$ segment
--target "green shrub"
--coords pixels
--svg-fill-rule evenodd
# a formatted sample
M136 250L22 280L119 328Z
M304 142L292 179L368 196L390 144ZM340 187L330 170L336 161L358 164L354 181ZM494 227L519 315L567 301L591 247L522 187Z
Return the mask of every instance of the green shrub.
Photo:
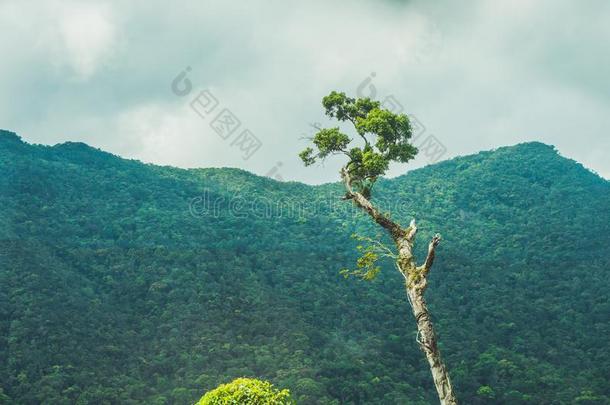
M290 398L289 390L285 389L281 390L274 388L272 384L268 382L249 378L238 378L229 383L221 385L213 390L206 393L196 405L222 405L227 404L260 405L274 405L293 404L294 402Z

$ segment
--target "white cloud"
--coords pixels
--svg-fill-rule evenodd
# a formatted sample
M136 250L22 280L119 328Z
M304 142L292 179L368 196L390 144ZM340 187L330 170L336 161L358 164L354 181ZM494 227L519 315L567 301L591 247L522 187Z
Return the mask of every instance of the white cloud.
M57 22L62 44L66 53L66 61L80 79L89 78L107 58L111 57L115 49L117 33L112 21L110 6L88 3L74 3L69 5L63 5Z
M171 6L161 0L136 3L118 1L58 2L50 0L33 3L14 0L0 4L0 33L8 42L33 44L19 47L0 43L6 62L0 65L0 126L16 130L30 141L51 143L69 140L82 140L127 157L180 166L238 166L264 175L277 161L282 161L282 178L315 182L336 180L337 160L321 168L303 169L296 155L305 144L298 139L312 121L323 121L320 97L335 89L354 94L358 85L373 71L377 74L372 82L380 98L393 94L409 112L416 113L426 128L446 145L448 157L528 140L539 140L557 145L563 153L609 177L610 162L599 155L599 150L610 150L609 83L605 75L610 69L610 6L602 1L579 3L564 1L476 1L467 3L410 1L265 2L201 1ZM231 109L264 143L260 151L246 162L188 109L188 100L173 95L169 88L170 81L188 64L193 68L190 77L196 89L211 88L224 106ZM393 167L392 175L428 163L422 156L410 165Z
M114 56L118 48L119 35L112 6L106 3L50 0L39 2L26 2L10 1L0 4L0 29L3 40L0 44L0 49L6 57L3 61L3 69L12 68L16 74L33 73L44 73L39 69L51 66L53 75L82 80L88 79ZM61 78L55 77L57 83L61 83Z
M222 141L209 127L188 105L164 105L151 103L137 106L120 114L117 118L113 133L121 136L111 136L104 142L104 146L111 150L121 150L132 157L147 162L153 162L157 164L187 167L200 167L204 165L219 166L224 163L220 151L223 147Z

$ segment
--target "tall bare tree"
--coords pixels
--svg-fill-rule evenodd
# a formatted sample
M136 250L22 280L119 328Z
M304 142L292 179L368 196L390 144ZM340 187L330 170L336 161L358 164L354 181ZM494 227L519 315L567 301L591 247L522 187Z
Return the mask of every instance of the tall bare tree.
M417 264L413 251L417 228L415 220L411 220L410 225L406 229L372 204L372 189L377 179L386 172L391 162L407 162L416 156L418 149L410 143L412 128L408 117L382 108L379 102L366 98L351 98L342 93L332 91L322 102L326 115L341 122L352 124L358 137L357 146L350 146L354 140L338 127L320 128L313 138L313 147L308 147L299 155L307 167L332 155L345 155L349 159L340 172L345 189L344 199L351 201L365 212L388 233L396 248L389 248L379 241L364 237L357 237L367 243L366 247L359 247L364 252L357 262L358 269L354 271L344 270L344 274L352 274L371 280L381 269L375 264L380 257L389 257L395 260L397 269L404 278L406 293L416 321L418 330L417 341L427 359L441 404L453 405L457 402L447 369L442 359L429 311L424 296L428 283L427 277L433 264L437 247L442 237L437 233L429 243L427 257L421 266Z

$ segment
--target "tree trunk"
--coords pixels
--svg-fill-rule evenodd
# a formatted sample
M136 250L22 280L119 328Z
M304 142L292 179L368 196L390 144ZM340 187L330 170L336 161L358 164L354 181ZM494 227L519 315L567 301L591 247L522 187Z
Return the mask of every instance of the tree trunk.
M424 297L424 293L427 287L427 276L434 262L436 248L442 238L437 233L429 243L427 256L424 263L418 267L412 251L417 229L414 218L407 229L403 228L380 211L365 197L360 193L353 190L351 186L351 181L348 170L344 167L341 172L346 190L345 199L351 200L362 209L378 224L387 230L395 243L399 254L395 256L397 267L405 280L407 296L417 323L418 332L417 340L428 361L431 372L441 405L458 405L449 376L447 369L441 357L436 335Z
M426 356L441 405L458 405L447 369L441 357L438 342L424 297L424 293L427 287L427 275L434 262L436 246L440 243L441 238L438 234L434 236L429 245L427 257L423 265L417 266L412 251L417 228L414 219L403 236L396 240L399 253L397 262L398 268L404 277L407 296L417 323L418 332L417 341Z
M417 323L418 333L417 340L428 361L431 372L441 405L457 405L457 401L453 389L447 369L441 357L440 351L438 347L437 340L424 297L422 292L414 287L409 287L407 280L406 291Z

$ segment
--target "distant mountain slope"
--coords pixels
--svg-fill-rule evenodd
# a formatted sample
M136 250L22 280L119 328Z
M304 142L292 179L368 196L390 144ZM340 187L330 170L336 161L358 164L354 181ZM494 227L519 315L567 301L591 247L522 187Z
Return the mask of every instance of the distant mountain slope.
M415 341L415 328L398 274L389 263L378 281L367 283L342 279L338 270L353 263L355 251L351 232L377 234L367 219L340 200L341 188L337 183L320 186L278 182L235 169L184 170L129 161L79 143L44 146L26 144L14 133L0 131L0 403L38 404L117 403L188 404L218 384L240 376L257 376L289 388L300 404L435 404L433 384ZM444 236L427 295L448 364L462 404L609 404L610 337L610 184L542 143L527 143L439 163L394 179L379 181L375 194L377 202L402 223L418 217L423 240L436 231ZM425 247L423 242L417 246L420 258Z

